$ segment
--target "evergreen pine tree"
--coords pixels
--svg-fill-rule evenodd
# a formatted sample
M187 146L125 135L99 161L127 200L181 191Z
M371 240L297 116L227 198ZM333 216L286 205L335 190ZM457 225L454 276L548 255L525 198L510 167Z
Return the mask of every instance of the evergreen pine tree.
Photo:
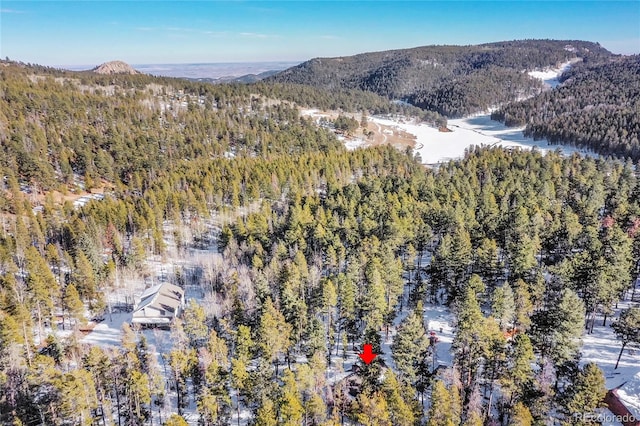
M68 312L70 321L73 319L76 328L83 320L84 306L74 285L71 283L66 286L64 293L63 302L64 309Z
M604 399L607 392L605 385L605 379L601 369L595 363L587 363L579 372L570 391L571 395L567 407L568 414L571 424L577 422L580 424L593 424L593 419L597 418L597 409L605 406Z
M427 417L427 426L458 426L456 419L452 418L451 403L451 397L444 383L440 380L436 380L432 385L431 404Z
M529 410L521 401L515 404L513 409L513 413L509 421L509 426L530 426L533 424L534 420Z
M634 308L633 307L622 311L618 320L612 324L612 327L616 336L622 343L621 349L619 353L615 367L617 369L622 354L626 346L630 344L640 345L640 308Z
M401 324L397 334L391 347L392 352L392 356L400 373L408 382L414 384L417 380L417 376L420 366L424 363L427 356L427 350L429 346L429 339L426 333L422 319L418 312L413 310Z

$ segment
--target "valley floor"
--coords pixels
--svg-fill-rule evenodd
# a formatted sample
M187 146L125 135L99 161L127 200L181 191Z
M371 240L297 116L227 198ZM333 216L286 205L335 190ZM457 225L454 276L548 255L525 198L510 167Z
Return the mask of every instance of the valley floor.
M464 157L465 151L471 146L499 146L507 148L530 149L537 149L543 152L553 151L558 149L565 155L569 156L576 152L586 155L596 155L588 151L568 145L550 145L547 140L536 140L524 136L523 132L524 128L510 128L490 118L490 114L483 114L465 118L449 120L447 125L451 132L442 132L425 124L420 124L403 120L375 117L370 119L374 122L396 130L406 132L415 136L416 144L414 152L420 155L423 164L435 164Z
M499 146L509 149L536 149L544 153L557 150L568 156L578 152L583 155L598 156L593 152L566 144L551 145L546 139L535 140L523 134L524 127L508 127L501 123L490 119L489 112L464 118L448 120L448 131L442 131L423 123L419 123L406 117L383 117L379 116L369 117L367 130L371 136L364 136L360 129L353 135L337 135L349 150L376 145L389 144L399 149L412 148L414 153L419 155L423 164L433 165L464 157L466 151L472 146ZM320 124L322 119L336 119L337 112L326 112L315 110L302 110L302 115L312 117ZM352 116L357 119L357 113Z
M566 144L551 145L546 139L535 140L523 134L524 127L508 127L501 123L491 119L490 111L464 118L448 120L448 131L442 131L423 123L419 123L406 117L379 117L368 117L367 137L360 128L354 135L338 135L348 150L382 144L390 144L400 149L411 146L415 154L419 154L423 164L433 165L451 160L463 158L467 149L471 146L499 146L511 149L536 149L545 152L560 150L564 155L569 156L575 153L592 156L598 155L590 151ZM576 60L563 63L556 68L529 72L530 76L539 79L548 87L555 88L560 84L559 79L561 74L573 65ZM319 125L322 119L336 119L338 112L328 112L311 109L301 110L302 115L314 118ZM344 114L358 120L361 118L358 114Z

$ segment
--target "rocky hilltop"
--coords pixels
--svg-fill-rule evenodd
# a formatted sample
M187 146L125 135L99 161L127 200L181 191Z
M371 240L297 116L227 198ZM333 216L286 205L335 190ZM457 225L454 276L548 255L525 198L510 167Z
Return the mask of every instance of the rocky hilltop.
M102 64L91 70L98 74L103 74L107 75L112 74L128 74L132 75L140 73L128 64L122 61L111 61Z

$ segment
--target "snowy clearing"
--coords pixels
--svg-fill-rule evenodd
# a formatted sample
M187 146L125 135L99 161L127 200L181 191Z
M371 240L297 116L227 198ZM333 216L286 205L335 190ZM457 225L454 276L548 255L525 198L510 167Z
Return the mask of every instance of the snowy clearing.
M547 140L536 140L524 136L523 131L525 127L511 128L491 119L489 114L483 114L465 118L449 120L448 127L452 132L442 132L425 124L378 117L369 118L376 123L400 129L414 135L417 143L414 152L419 153L424 164L434 164L464 157L466 150L471 146L499 146L507 148L537 149L544 153L558 149L565 155L569 156L576 152L586 155L597 155L586 150L567 145L550 145Z
M532 71L528 72L528 75L534 78L541 80L548 86L555 88L560 84L559 79L560 75L571 67L575 63L580 61L581 59L577 58L570 61L565 62L558 67L549 69Z
M194 299L200 303L204 303L204 290L200 282L192 282L198 276L197 272L203 274L208 266L216 262L221 262L221 256L218 252L216 236L219 229L219 224L228 219L218 213L212 220L202 225L202 229L211 239L208 245L201 248L189 246L178 251L174 231L179 230L167 221L163 227L165 238L166 252L164 256L149 255L145 261L143 268L146 272L145 277L134 274L116 274L116 287L106 294L108 308L103 320L96 325L90 332L80 339L81 343L106 349L122 348L123 324L132 324L132 313L122 306L133 307L134 302L139 302L141 294L147 288L163 282L176 282L178 275L182 275L187 282L182 284L187 301ZM177 410L177 396L165 357L173 348L174 342L170 330L132 327L138 338L145 336L149 353L154 357L164 382L165 398L163 407L157 407L151 411L151 424L160 424ZM190 397L187 407L183 409L183 416L189 425L198 425L199 417L194 399ZM183 236L186 240L193 241L192 229L188 236ZM247 214L251 208L240 209L239 214ZM248 418L250 413L241 412L242 418ZM248 424L244 419L240 426ZM188 381L187 385L191 387L192 383Z
M392 129L385 125L381 125L370 117L366 117L367 125L362 128L362 124L353 132L349 134L345 134L336 130L331 122L341 115L349 117L362 122L362 116L358 114L335 111L320 111L316 109L300 109L301 116L311 118L319 126L327 129L333 132L336 136L344 145L347 150L351 150L368 147L389 144L400 150L415 146L415 136L406 132L394 125Z
M85 336L81 341L83 343L104 348L113 347L120 347L122 338L122 327L124 323L131 323L132 313L112 313L106 315L104 320L95 326L92 331Z
M343 142L347 150L354 150L361 147L365 147L367 145L367 141L364 140L360 138L346 138L343 136L338 136L338 139Z

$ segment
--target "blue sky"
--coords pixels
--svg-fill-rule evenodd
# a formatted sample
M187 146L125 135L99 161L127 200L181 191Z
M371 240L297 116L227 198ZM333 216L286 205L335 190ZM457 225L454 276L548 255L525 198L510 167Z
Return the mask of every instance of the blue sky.
M88 65L118 59L134 64L159 63L294 61L320 56L339 56L371 51L434 44L472 44L495 41L529 38L579 39L596 41L615 53L640 53L640 4L639 0L617 1L475 1L410 1L406 2L360 1L143 1L15 1L1 0L0 5L0 57L47 65Z

